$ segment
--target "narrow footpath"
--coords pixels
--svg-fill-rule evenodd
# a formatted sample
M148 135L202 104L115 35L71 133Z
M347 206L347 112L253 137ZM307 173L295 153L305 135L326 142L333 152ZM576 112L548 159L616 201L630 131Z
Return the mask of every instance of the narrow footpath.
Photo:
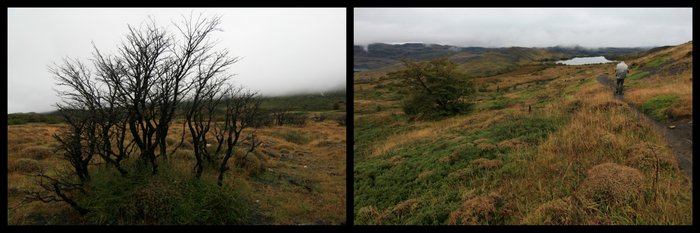
M675 154L680 168L688 177L692 181L692 120L680 120L668 122L659 122L653 119L641 112L634 106L631 103L624 101L624 95L617 95L616 98L621 100L628 104L638 117L645 118L647 121L652 122L656 130L664 136ZM597 77L597 81L601 84L611 88L611 94L614 87L613 82L605 75L601 75ZM669 126L675 126L672 130Z

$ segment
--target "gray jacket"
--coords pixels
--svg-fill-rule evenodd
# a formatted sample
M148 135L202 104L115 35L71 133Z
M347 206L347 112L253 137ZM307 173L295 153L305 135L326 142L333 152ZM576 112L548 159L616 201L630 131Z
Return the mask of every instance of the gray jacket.
M629 71L627 64L624 63L624 61L617 65L615 72L617 77L617 79L625 79L627 74Z

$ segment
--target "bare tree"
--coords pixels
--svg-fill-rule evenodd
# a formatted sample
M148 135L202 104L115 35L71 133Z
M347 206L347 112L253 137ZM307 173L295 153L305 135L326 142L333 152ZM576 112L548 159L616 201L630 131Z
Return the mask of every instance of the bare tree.
M124 97L119 99L128 114L127 118L128 128L136 145L139 149L141 158L152 165L153 174L157 173L156 148L160 151L159 155L166 156L166 138L177 108L190 90L200 77L208 75L217 75L225 70L225 67L237 61L237 58L229 58L227 51L219 52L214 51L214 43L208 39L220 22L220 17L205 18L200 15L195 19L192 15L188 18L183 17L181 24L175 24L181 40L176 40L176 36L168 33L165 29L157 27L152 19L139 28L130 27L126 40L119 48L119 53L112 59L105 59L96 52L105 81L115 92Z
M99 91L94 80L91 79L91 73L81 61L65 59L62 67L53 67L48 70L54 74L60 86L68 88L58 93L64 98L64 104L57 104L59 114L65 119L68 127L53 136L59 143L59 150L63 152L63 158L69 161L75 173L80 179L82 184L90 179L88 166L93 156L99 149L100 136L98 124L101 120L95 113L98 109L99 95Z
M151 19L138 27L128 26L129 31L115 54L110 55L101 53L93 44L92 70L76 59L64 59L63 64L49 68L61 88L58 92L63 101L57 104L60 113L65 119L67 127L53 136L59 142L58 149L70 164L70 170L50 176L42 172L36 175L39 189L31 193L27 200L47 202L60 201L66 202L82 214L89 212L72 199L74 192L85 192L84 185L90 181L90 165L96 155L109 166L114 166L125 178L129 173L121 163L136 151L143 162L150 165L154 175L158 170L157 156L166 157L166 140L171 122L185 105L185 118L195 145L195 150L197 177L201 176L203 158L213 162L207 147L207 136L221 101L226 98L226 119L220 132L228 132L227 155L225 162L229 159L243 129L249 126L259 106L257 94L238 90L234 96L222 85L232 77L226 74L228 66L238 61L238 57L231 57L227 50L214 50L215 41L209 39L220 23L220 17L190 16L177 23L173 23L179 33L171 33L155 24L155 20ZM223 169L219 184L223 178Z
M196 160L195 169L196 178L200 177L203 171L203 163L204 158L213 163L212 159L209 155L207 148L207 133L209 132L213 118L216 113L216 109L219 103L224 96L221 92L224 79L220 79L213 82L209 80L213 76L201 76L194 81L196 82L193 89L194 93L192 98L187 104L185 115L194 148L194 155Z
M63 202L67 203L82 215L88 214L89 210L80 205L74 200L73 196L75 192L79 192L84 193L83 183L74 179L74 173L65 170L57 172L57 177L48 176L42 171L37 174L33 175L38 189L30 191L23 201L25 203L35 201L40 201L45 203L58 202Z
M256 92L246 91L241 87L235 88L237 87L228 87L227 96L224 101L225 103L225 117L222 128L223 136L225 137L226 145L226 150L219 169L218 185L222 187L225 172L229 170L228 161L235 152L234 148L238 143L243 130L249 127L253 124L258 113L261 101L260 97ZM255 149L256 143L252 143L254 146L249 150L251 151Z

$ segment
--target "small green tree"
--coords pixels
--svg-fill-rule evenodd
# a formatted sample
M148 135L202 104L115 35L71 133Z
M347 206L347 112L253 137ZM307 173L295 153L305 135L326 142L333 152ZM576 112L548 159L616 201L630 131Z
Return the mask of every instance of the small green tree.
M407 69L389 74L390 77L397 78L402 88L402 92L405 96L402 102L403 111L407 114L419 118L435 119L450 116L464 112L469 109L470 105L466 99L474 92L471 82L466 79L465 75L456 71L457 64L451 62L445 57L440 57L427 62L417 62L405 60L403 62Z

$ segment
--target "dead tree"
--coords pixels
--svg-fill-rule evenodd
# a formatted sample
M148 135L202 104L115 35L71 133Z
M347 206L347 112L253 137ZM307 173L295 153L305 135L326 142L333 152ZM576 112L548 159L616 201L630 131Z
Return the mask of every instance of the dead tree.
M84 193L83 183L74 179L75 174L69 171L57 171L58 177L47 176L43 170L37 174L33 175L35 184L40 188L29 192L23 201L24 203L36 201L40 201L45 203L58 202L64 202L68 204L82 215L88 214L89 210L80 205L74 200L73 195L77 192Z
M48 69L56 78L60 87L67 88L58 92L64 100L62 104L57 104L58 112L65 120L69 127L52 136L59 142L59 151L63 151L63 158L69 161L75 173L80 179L82 184L90 179L88 166L94 154L98 152L100 144L99 117L96 113L98 108L99 96L99 90L91 76L91 74L84 64L76 60L71 60L65 59L63 65Z
M219 103L224 96L221 92L223 82L227 79L220 79L212 82L213 74L211 75L204 75L197 78L193 87L193 95L191 100L187 104L185 116L187 125L189 130L194 148L194 155L196 160L195 169L195 177L199 178L203 171L203 165L204 159L212 163L214 163L208 152L207 147L207 133L209 132L213 118L216 113L216 109Z
M104 81L123 97L121 103L127 113L128 128L140 153L140 158L145 162L149 162L153 170L153 174L157 173L156 149L159 149L161 157L166 155L166 140L170 125L180 104L194 82L188 81L207 71L201 69L215 67L210 65L220 59L224 61L233 61L226 52L218 53L214 51L214 43L208 39L220 22L220 17L205 18L200 15L195 19L191 16L182 20L181 24L175 25L180 33L178 37L155 25L153 19L138 28L129 27L129 32L124 43L119 48L119 53L111 59L103 59L104 73L117 75L106 75Z
M88 210L78 205L70 195L77 190L84 192L83 185L90 180L89 166L94 155L100 150L101 134L99 124L98 104L99 100L99 89L92 78L91 74L84 64L76 60L65 59L63 65L49 68L50 72L54 75L63 90L58 91L59 95L64 99L63 103L57 104L58 112L65 120L67 126L52 136L58 141L57 151L62 152L62 158L68 161L70 165L70 171L59 172L53 176L46 175L43 170L35 176L39 189L30 192L24 201L36 201L49 202L62 201L67 203L81 214L86 214Z
M103 57L96 48L93 61L97 71L97 79L103 84L102 93L96 104L97 108L96 113L100 119L99 123L101 135L101 148L98 152L99 156L109 165L113 165L123 177L129 173L122 167L121 162L132 153L135 140L131 139L127 142L126 137L128 132L127 127L129 113L125 98L118 90L116 85L112 85L109 80L123 80L126 75L122 64L115 61L115 59ZM112 148L116 145L116 151Z
M256 117L260 106L261 100L258 94L254 92L246 91L242 88L228 87L227 96L224 100L225 110L225 118L223 123L222 130L226 144L226 150L219 169L218 185L222 187L225 172L229 170L228 161L235 152L235 148L239 142L240 137L243 131L254 123Z

